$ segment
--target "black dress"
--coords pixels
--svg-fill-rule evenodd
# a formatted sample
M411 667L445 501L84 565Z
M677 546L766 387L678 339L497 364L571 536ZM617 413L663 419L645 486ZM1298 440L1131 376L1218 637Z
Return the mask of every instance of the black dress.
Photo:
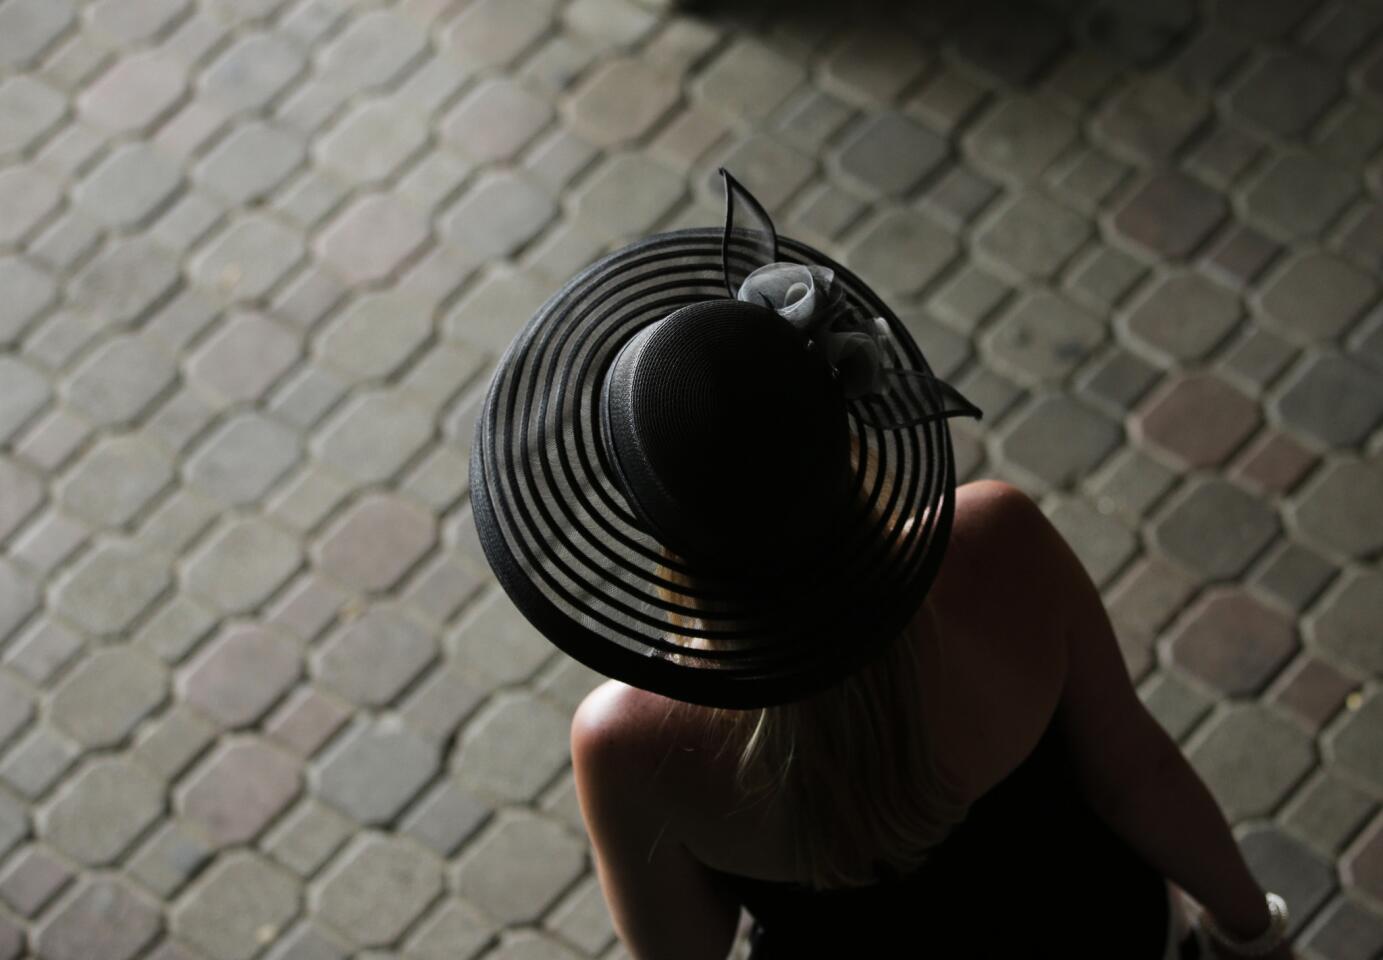
M751 960L816 957L890 956L950 958L987 957L1117 957L1127 960L1160 960L1167 937L1168 903L1165 879L1102 821L1079 796L1057 725L1052 722L1029 757L971 805L967 818L932 851L932 859L905 877L881 865L881 882L864 887L819 892L797 883L773 882L715 871L754 919Z

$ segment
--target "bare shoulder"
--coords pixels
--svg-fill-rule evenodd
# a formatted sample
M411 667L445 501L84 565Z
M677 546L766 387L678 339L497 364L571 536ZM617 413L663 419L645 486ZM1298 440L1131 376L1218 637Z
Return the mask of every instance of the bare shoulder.
M936 719L936 728L950 730L940 750L977 797L1012 770L1030 751L1053 717L1064 685L1066 662L1059 609L1061 588L1048 577L1046 520L1039 506L1019 488L999 481L983 480L959 487L951 537L938 576L934 606L939 634L951 669L947 683L936 688L946 717Z

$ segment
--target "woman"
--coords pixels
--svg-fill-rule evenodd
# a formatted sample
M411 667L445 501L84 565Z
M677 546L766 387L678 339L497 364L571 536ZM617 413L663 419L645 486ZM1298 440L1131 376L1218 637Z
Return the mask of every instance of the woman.
M1214 955L1288 957L1285 903L1255 885L1213 800L1134 693L1094 584L1038 507L1013 486L990 481L955 488L946 417L981 412L931 373L905 328L858 279L804 244L778 239L764 211L726 174L727 214L716 257L730 299L714 298L708 230L649 237L593 265L558 292L512 343L495 373L471 453L472 504L486 556L517 607L559 647L613 679L588 695L572 721L572 753L578 794L615 928L635 958L722 958L731 947L742 905L756 919L753 958L904 954L1157 957L1189 955L1177 884L1209 908ZM735 227L737 211L758 228Z

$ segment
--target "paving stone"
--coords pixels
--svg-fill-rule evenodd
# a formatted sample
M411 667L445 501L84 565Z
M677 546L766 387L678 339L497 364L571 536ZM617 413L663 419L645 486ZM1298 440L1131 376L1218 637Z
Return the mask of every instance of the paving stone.
M214 147L197 166L195 174L199 182L217 193L227 201L238 206L266 199L303 161L305 154L304 144L299 136L278 125L252 120L241 125Z
M1383 240L1378 239L1383 233L1383 204L1368 204L1360 215L1353 219L1352 224L1340 241L1340 249L1358 263L1362 265L1376 276L1383 272Z
M1187 153L1186 167L1201 179L1217 189L1226 190L1237 183L1241 175L1264 153L1265 143L1253 133L1223 122L1213 126Z
M1285 138L1301 136L1340 94L1341 78L1337 71L1321 61L1287 52L1273 51L1261 58L1228 97L1227 104L1234 113L1271 134Z
M1067 287L1074 293L1099 306L1113 306L1122 300L1147 272L1142 264L1127 254L1113 247L1100 246L1074 266L1067 278Z
M222 742L216 753L182 782L177 793L178 810L204 831L216 845L226 846L248 843L260 834L264 827L284 810L300 792L300 761L258 738L239 736Z
M1157 163L1172 157L1209 116L1211 104L1208 98L1192 84L1174 71L1160 71L1144 74L1124 85L1104 105L1094 119L1092 130L1111 151L1133 163Z
M49 274L26 261L15 257L0 257L0 281L9 293L6 303L0 307L0 344L13 344L27 325L55 300L57 292L57 285Z
M1092 149L1080 149L1067 153L1048 172L1047 179L1064 200L1087 214L1092 214L1098 211L1107 199L1130 176L1130 166Z
M1383 547L1383 519L1376 507L1383 500L1383 472L1375 463L1350 459L1331 461L1302 494L1291 516L1304 536L1333 552L1352 557L1362 562Z
M102 438L73 470L64 475L56 488L56 500L65 510L98 526L116 527L125 524L173 479L172 463L160 448L136 433Z
M997 4L987 15L971 18L956 31L953 40L955 51L970 64L996 79L1015 86L1022 86L1036 76L1064 46L1064 27L1049 13L1039 8L1006 2Z
M1196 20L1196 7L1191 1L1162 4L1152 7L1127 0L1102 0L1090 12L1086 29L1092 38L1110 47L1111 53L1140 65L1148 65L1163 59Z
M977 123L968 128L961 141L969 156L986 172L1018 184L1036 179L1076 138L1077 128L1070 116L1037 96L1023 95L1006 99L984 114Z
M576 0L562 11L562 25L582 41L593 45L602 51L637 43L660 23L653 10L626 0Z
M1205 358L1235 329L1241 316L1239 299L1232 291L1194 272L1177 271L1165 274L1149 285L1129 306L1128 312L1115 317L1116 328L1122 327L1125 334L1178 361L1188 363Z
M0 876L0 897L22 916L32 918L68 884L74 875L73 871L41 844L29 844L10 858Z
M1332 865L1307 846L1275 824L1257 824L1243 830L1238 837L1240 847L1252 875L1262 889L1279 891L1284 900L1292 904L1292 914L1286 933L1289 940L1296 941L1307 921L1338 887Z
M1297 612L1306 608L1336 575L1338 568L1317 553L1293 541L1287 541L1254 576L1253 584Z
M740 37L735 39L702 70L692 85L693 91L708 108L730 113L749 123L762 122L774 112L805 78L803 68L787 57L751 38Z
M1227 213L1227 206L1220 195L1181 173L1164 170L1146 181L1114 215L1112 225L1120 234L1157 255L1170 258L1184 258L1201 244Z
M1277 155L1247 187L1242 197L1242 208L1247 218L1275 236L1291 239L1319 234L1343 212L1359 191L1358 177L1355 171L1326 161L1310 153L1296 150L1285 150Z
M981 349L1002 368L1020 381L1031 385L1059 382L1083 362L1105 337L1103 324L1094 315L1067 298L1047 291L1039 291L1021 300L985 333L981 341Z
M1251 697L1261 693L1269 681L1278 674L1297 651L1296 632L1291 618L1257 600L1240 588L1216 587L1198 599L1194 607L1180 619L1167 645L1173 662L1205 681L1228 697Z
M9 77L0 86L0 157L22 153L56 126L66 110L65 100L59 92L36 78L21 74Z
M1011 291L1007 285L990 273L972 264L966 263L943 284L930 302L930 306L937 316L963 332L973 333L1007 298Z
M309 795L305 795L299 803L271 827L263 842L264 849L280 863L300 876L306 878L312 876L352 835L358 828L353 822Z
M1004 206L978 229L974 237L975 249L1018 277L1049 277L1083 245L1091 233L1091 223L1083 217L1035 193L1024 193Z
M130 646L123 645L95 651L88 656L56 687L48 704L47 717L86 747L109 747L121 743L140 721L164 701L167 686L166 671L158 660Z
M1121 431L1118 425L1075 399L1061 394L1046 394L1036 399L1007 422L998 448L1002 456L1051 487L1066 488L1101 461L1120 443Z
M887 196L901 196L909 193L946 159L948 151L945 140L901 113L886 111L872 114L852 130L835 159L844 177L857 184L869 193Z
M812 152L820 151L856 112L851 106L828 93L814 88L809 88L796 95L779 110L776 131L783 139L799 149ZM709 116L701 108L693 108L679 113L679 123L682 118ZM707 121L708 125L712 123L723 128L719 121Z
M1233 704L1206 722L1204 736L1198 733L1195 744L1185 751L1187 758L1215 797L1231 824L1250 818L1269 816L1296 783L1309 773L1315 763L1311 739L1293 724L1257 704Z
M1062 497L1048 514L1048 518L1075 552L1086 572L1097 586L1107 583L1128 561L1138 549L1138 540L1131 530L1119 520L1099 511L1085 499L1076 497Z
M1233 484L1211 477L1196 477L1187 486L1171 508L1151 528L1154 543L1187 568L1208 579L1218 580L1236 577L1279 534L1279 523L1275 511Z
M154 399L175 379L174 358L150 337L135 334L113 338L87 357L65 384L67 401L93 420L107 426L126 424L140 416Z
M396 497L371 495L354 504L323 540L317 553L318 564L325 572L358 589L372 591L390 589L434 543L432 516L416 505Z
M496 258L511 256L534 237L559 211L550 194L524 177L510 172L486 173L446 212L439 225L446 237L467 251L481 257Z
M492 806L479 796L459 786L453 776L441 781L411 808L402 825L403 831L443 857L449 857L477 830L486 822L493 812Z
M815 174L815 164L796 150L769 136L754 134L742 139L735 140L720 160L719 165L734 172L738 180L769 210L779 209ZM716 173L707 178L711 190L720 190L720 175Z
M281 93L306 67L306 59L302 50L288 39L275 33L261 32L244 34L225 50L198 79L199 94L210 104L229 111L250 112L262 108Z
M442 862L437 856L419 845L406 839L367 832L340 856L331 870L312 891L309 902L318 916L350 937L354 943L369 946L386 946L394 942L442 891Z
M7 852L29 835L29 815L24 805L8 793L0 793L0 851Z
M1383 653L1374 639L1375 627L1383 610L1383 577L1373 571L1346 570L1333 591L1331 599L1305 620L1303 627L1308 638L1326 653L1339 658L1343 664L1378 676L1383 674Z
M1332 760L1376 789L1383 784L1383 761L1377 749L1378 738L1383 730L1383 699L1376 690L1364 695L1361 705L1346 712L1345 720L1323 738L1328 760Z
M320 164L353 183L375 183L390 177L427 142L428 130L425 118L409 106L391 99L369 99L356 106L324 136L315 143L314 154Z
M26 573L0 556L0 639L7 638L33 611L38 605L38 592L36 582Z
M196 349L187 362L187 369L198 391L220 406L258 398L296 362L300 354L299 339L288 329L256 313L237 312L231 315Z
M499 0L480 0L466 6L451 24L445 35L448 45L457 59L477 70L500 67L512 62L517 55L534 44L547 30L552 20L552 6L545 3L515 4Z
M858 197L829 183L822 183L805 190L793 214L784 223L789 234L821 245L828 246L838 237L863 216L868 205Z
M352 300L342 313L326 327L317 340L319 355L328 363L358 380L387 377L396 372L409 357L416 352L432 331L432 313L429 303L400 289L365 294Z
M391 604L374 607L333 634L312 656L314 676L352 702L364 706L382 707L388 705L426 668L436 655L436 642L434 636L401 608Z
M1214 374L1191 373L1171 377L1147 403L1133 421L1135 434L1171 453L1188 467L1212 467L1220 464L1258 430L1261 420L1256 401Z
M251 213L239 217L192 259L191 274L198 283L227 297L242 301L254 300L264 295L296 265L304 253L302 239L297 233L273 219L260 213Z
M500 931L495 922L474 906L459 898L449 898L441 906L433 910L407 940L408 956L416 956L420 960L450 960L477 957Z
M316 795L363 825L387 824L408 804L437 771L440 759L437 745L424 739L403 725L395 715L371 722L360 719L331 746L309 771L309 780Z
M427 239L427 220L410 206L388 194L370 194L358 199L337 216L318 239L317 252L351 284L364 284L388 277Z
M274 394L269 409L277 416L302 430L313 427L341 398L347 389L342 377L316 364L307 364L297 369Z
M118 62L78 97L77 106L84 120L116 133L129 133L144 129L165 113L182 97L186 83L185 69L172 59L158 52L146 50L134 54Z
M576 134L596 146L607 147L643 137L677 102L680 92L674 78L636 58L624 57L609 59L597 67L567 103L566 119ZM455 124L453 138L469 153L483 159L495 159L513 151L507 140L526 141L550 119L550 109L515 85L492 84L478 89L449 119ZM503 137L498 150L485 148L487 139ZM482 138L479 152L465 141ZM486 125L500 132L484 132ZM512 132L506 126L518 128Z
M363 484L375 483L390 477L430 441L432 434L432 421L426 410L395 391L357 391L348 405L340 410L314 438L317 453L323 461Z
M33 947L47 960L85 960L97 956L111 960L130 960L155 938L161 927L159 905L146 896L138 893L114 875L100 874L81 878L77 892L38 926L33 935Z
M1264 435L1253 443L1233 474L1236 479L1242 479L1268 494L1281 494L1291 491L1302 477L1316 465L1318 458L1288 435L1269 428Z
M1206 264L1216 275L1240 287L1247 286L1261 274L1266 266L1274 260L1282 249L1280 245L1252 227L1236 223L1224 236L1213 243L1206 257Z
M454 630L447 634L444 640L447 653L467 677L474 678L476 683L497 686L520 683L532 676L554 653L552 645L521 616L513 606L492 593L488 598L481 598L472 613Z
M496 803L528 803L569 761L569 721L546 702L526 693L497 694L477 717L467 723L452 763L459 785Z
M41 838L87 867L111 864L162 814L165 784L141 765L123 758L103 756L86 763L61 789L54 800L38 813L38 831Z
M101 542L50 588L49 601L53 608L82 628L94 634L111 634L123 632L151 602L164 592L172 580L166 558L145 551L132 542L122 539Z
M1297 659L1284 673L1283 679L1275 684L1277 691L1273 698L1274 702L1283 705L1305 722L1310 730L1318 731L1326 725L1345 703L1347 696L1357 688L1358 683L1343 674L1328 661L1309 654Z
M299 566L302 546L291 536L259 518L237 518L221 528L197 552L184 570L183 585L190 592L207 600L225 613L248 613L260 606Z
M387 84L396 79L427 48L427 34L422 26L411 18L391 11L374 10L352 19L347 28L325 45L318 57L319 80L342 94L348 95Z
M1372 431L1383 414L1383 384L1374 370L1350 357L1334 353L1319 353L1311 356L1290 375L1283 390L1271 400L1269 410L1286 425L1332 447L1351 447L1359 445Z
M1241 33L1256 39L1269 39L1280 38L1302 19L1315 5L1303 0L1273 0L1269 2L1257 3L1250 0L1220 0L1215 9L1216 22L1227 32Z
M1314 919L1312 932L1301 941L1304 947L1325 956L1359 958L1374 956L1383 948L1383 921L1375 910L1364 906L1361 902L1348 896L1337 897Z
M176 490L150 513L138 530L137 534L138 540L150 549L172 553L180 550L214 521L216 507L212 500L184 487Z
M1320 251L1308 251L1292 258L1264 282L1260 301L1264 322L1279 332L1295 340L1323 340L1337 337L1351 326L1367 306L1377 298L1379 287L1370 275L1332 254Z
M312 922L300 920L278 938L265 956L267 960L344 960L350 954L338 935L328 933Z
M904 295L916 294L955 257L959 249L953 237L928 216L900 208L891 210L873 222L868 229L860 234L846 256L847 265L876 288Z
M1222 369L1231 372L1260 390L1275 379L1297 354L1295 348L1282 338L1259 325L1254 325L1247 328L1234 346L1227 350L1221 364Z
M1380 895L1383 891L1383 829L1379 829L1383 819L1375 817L1372 825L1364 831L1345 856L1341 865L1346 881L1376 900L1383 899Z
M1212 708L1214 701L1180 678L1179 672L1172 670L1159 670L1139 690L1139 696L1148 711L1172 740L1181 741L1197 726Z
M299 756L310 757L346 722L350 715L347 705L312 687L299 687L269 721L266 729L278 741Z
M11 357L0 357L0 440L10 437L46 404L52 393L47 381L31 367Z
M98 0L88 6L86 13L88 24L112 41L122 44L149 39L164 30L185 13L189 5L187 0L140 0L134 3L122 2L118 0Z
M574 207L578 217L612 242L644 234L683 197L685 190L684 180L669 168L644 156L641 152L617 152L597 169L576 193Z
M586 845L553 820L520 810L503 810L469 850L456 869L452 886L460 896L474 903L504 925L530 922L537 919L585 868Z
M4 539L24 522L44 501L43 484L31 470L7 458L0 458L0 540Z
M200 445L186 463L185 476L207 493L228 505L245 505L257 502L299 459L301 442L296 432L258 413L248 412L237 415L226 421Z
M70 768L82 751L80 745L45 724L36 724L11 748L0 765L0 778L26 800L33 801L48 792Z
M1283 825L1294 834L1309 843L1322 855L1333 857L1341 853L1344 846L1365 824L1375 805L1368 795L1329 770L1321 770L1298 792L1283 811Z
M182 175L178 166L172 159L142 143L137 142L118 146L74 191L75 199L104 223L113 227L133 227L144 221L169 200L181 185Z
M223 629L180 674L177 688L182 699L202 710L229 729L254 724L292 687L300 672L300 655L295 642L281 629L259 623L234 623Z
M588 167L598 152L592 145L561 127L541 139L525 154L522 165L544 187L556 193L568 185L575 176ZM688 162L697 158L725 128L705 115L688 110L683 112L661 137L650 146L650 153L665 161L668 150L660 148L678 127L680 122L694 127L702 120L716 132L703 136L699 134L689 137L698 144L696 156L687 157ZM678 148L685 147L685 140L678 138ZM459 175L450 185L460 180ZM452 192L449 186L445 193Z
M297 913L301 894L300 884L293 876L258 853L247 850L231 852L219 858L168 913L172 933L203 952L211 960L248 960L259 953Z
M0 170L0 222L0 245L14 245L59 207L62 197L61 184L43 171L27 166L19 166Z
M16 733L28 726L35 713L34 697L18 682L14 680L6 673L0 673L0 692L4 698L0 703L0 744L11 740Z
M165 822L130 860L127 868L129 873L144 886L164 899L170 898L213 858L215 851L198 830L177 821Z
M45 685L82 650L83 642L79 634L51 618L38 618L14 638L8 646L4 658L4 663L36 685Z

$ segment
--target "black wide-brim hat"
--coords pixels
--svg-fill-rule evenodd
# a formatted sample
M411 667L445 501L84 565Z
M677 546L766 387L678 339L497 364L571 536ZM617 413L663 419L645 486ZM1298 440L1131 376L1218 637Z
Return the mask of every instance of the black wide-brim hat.
M487 560L517 609L563 652L604 675L679 700L708 706L751 708L803 699L840 680L875 655L916 616L939 569L952 524L956 483L948 417L982 412L934 375L909 331L861 278L805 243L777 235L766 213L724 170L727 201L725 227L669 231L643 238L595 262L557 290L519 332L498 361L477 425L469 464L473 516ZM802 281L785 292L789 300L815 287L814 318L789 320L783 284L759 284L756 278L775 271Z

